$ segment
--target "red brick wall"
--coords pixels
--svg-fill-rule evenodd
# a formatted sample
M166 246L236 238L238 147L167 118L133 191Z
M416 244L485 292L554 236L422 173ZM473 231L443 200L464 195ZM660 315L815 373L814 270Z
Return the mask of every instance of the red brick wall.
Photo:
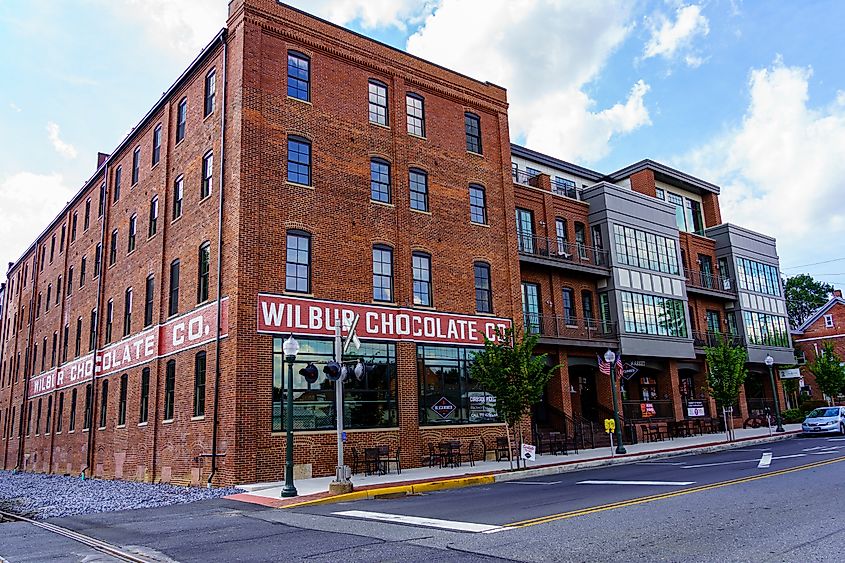
M654 173L651 169L646 169L635 173L630 176L631 186L632 190L652 197L656 197L656 187Z
M796 349L804 352L807 362L812 362L822 350L826 343L832 343L836 354L841 358L845 359L845 304L836 301L825 314L832 315L833 327L825 327L824 314L804 330L802 335L794 335L793 339ZM811 386L813 399L822 400L823 395L816 383L815 377L805 364L801 369L801 373L805 380L805 384Z

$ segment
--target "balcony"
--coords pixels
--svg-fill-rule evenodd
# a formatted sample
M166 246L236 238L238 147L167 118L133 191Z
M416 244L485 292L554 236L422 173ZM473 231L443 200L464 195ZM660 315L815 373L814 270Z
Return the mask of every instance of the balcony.
M558 178L550 178L550 191L555 194L573 199L580 200L580 190L574 182ZM521 185L539 188L543 188L540 178L541 174L536 172L530 172L526 170L512 170L512 178L513 182Z
M574 271L606 278L610 273L608 251L596 248L580 243L573 243L560 239L553 239L518 233L518 244L521 261L560 268L569 271Z
M732 278L705 272L690 270L685 271L686 279L686 284L688 292L701 294L714 297L731 300L736 300L736 286Z
M700 331L692 331L692 335L694 342L694 347L697 349L703 349L707 347L714 347L719 344L720 338L726 340L734 346L745 346L745 342L741 336L709 331L702 332Z
M579 318L572 316L562 316L529 314L523 316L525 332L539 335L541 342L558 344L562 341L568 341L574 345L604 347L610 342L615 343L618 339L618 327L616 322Z
M538 187L538 183L539 173L529 172L524 170L512 169L512 176L513 182L519 184L527 186Z

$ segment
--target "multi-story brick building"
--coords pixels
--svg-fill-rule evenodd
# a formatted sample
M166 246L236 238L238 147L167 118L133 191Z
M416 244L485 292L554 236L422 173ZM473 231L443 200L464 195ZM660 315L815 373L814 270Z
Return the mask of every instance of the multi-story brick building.
M629 423L646 412L667 420L686 417L685 403L698 398L715 409L704 393L702 347L718 331L746 341L755 373L768 352L781 364L791 348L779 325L783 306L773 240L720 222L717 187L648 160L607 176L509 144L506 91L447 70L270 0L232 0L226 26L121 143L98 159L97 171L8 272L0 336L0 455L4 468L145 480L223 484L280 479L285 443L283 339L292 332L300 343L294 386L295 461L301 474L330 475L336 465L334 387L320 371L312 382L297 372L311 362L321 365L331 359L334 324L358 314L361 346L343 359L366 368L344 386L344 418L349 452L374 444L389 444L409 467L422 463L430 445L452 437L488 444L505 432L490 396L469 377L470 357L497 328L511 326L541 333L543 348L562 364L534 418L542 426L563 418L599 420L609 411L610 387L596 372L596 354L613 347L640 373L623 387L623 408ZM743 416L768 395L763 377L738 405Z
M842 291L838 289L833 291L831 299L816 311L801 325L792 332L793 341L795 345L796 356L799 360L802 385L801 391L817 400L825 400L824 395L817 385L814 374L807 368L806 364L816 359L822 352L826 344L831 344L836 354L841 358L845 358L845 300L842 296Z

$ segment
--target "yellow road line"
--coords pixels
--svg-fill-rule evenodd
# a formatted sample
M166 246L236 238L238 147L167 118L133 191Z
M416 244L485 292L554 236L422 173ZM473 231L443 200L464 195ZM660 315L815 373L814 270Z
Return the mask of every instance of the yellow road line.
M689 488L678 491L636 498L557 514L520 521L504 525L505 529L526 527L620 508L642 504L715 489L795 472L835 463L845 461L845 456L817 462L791 468L769 472L763 474L746 477Z

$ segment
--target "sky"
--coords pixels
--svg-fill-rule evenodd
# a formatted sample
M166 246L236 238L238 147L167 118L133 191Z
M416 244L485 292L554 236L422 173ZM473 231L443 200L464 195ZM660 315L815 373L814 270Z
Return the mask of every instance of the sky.
M509 89L511 140L552 156L607 173L648 157L721 186L722 220L777 237L783 274L808 273L837 287L845 286L845 75L843 69L845 2L838 0L702 0L689 3L667 0L291 0L292 5L439 64ZM0 0L0 204L0 265L16 259L95 171L97 151L111 152L225 23L227 0Z

